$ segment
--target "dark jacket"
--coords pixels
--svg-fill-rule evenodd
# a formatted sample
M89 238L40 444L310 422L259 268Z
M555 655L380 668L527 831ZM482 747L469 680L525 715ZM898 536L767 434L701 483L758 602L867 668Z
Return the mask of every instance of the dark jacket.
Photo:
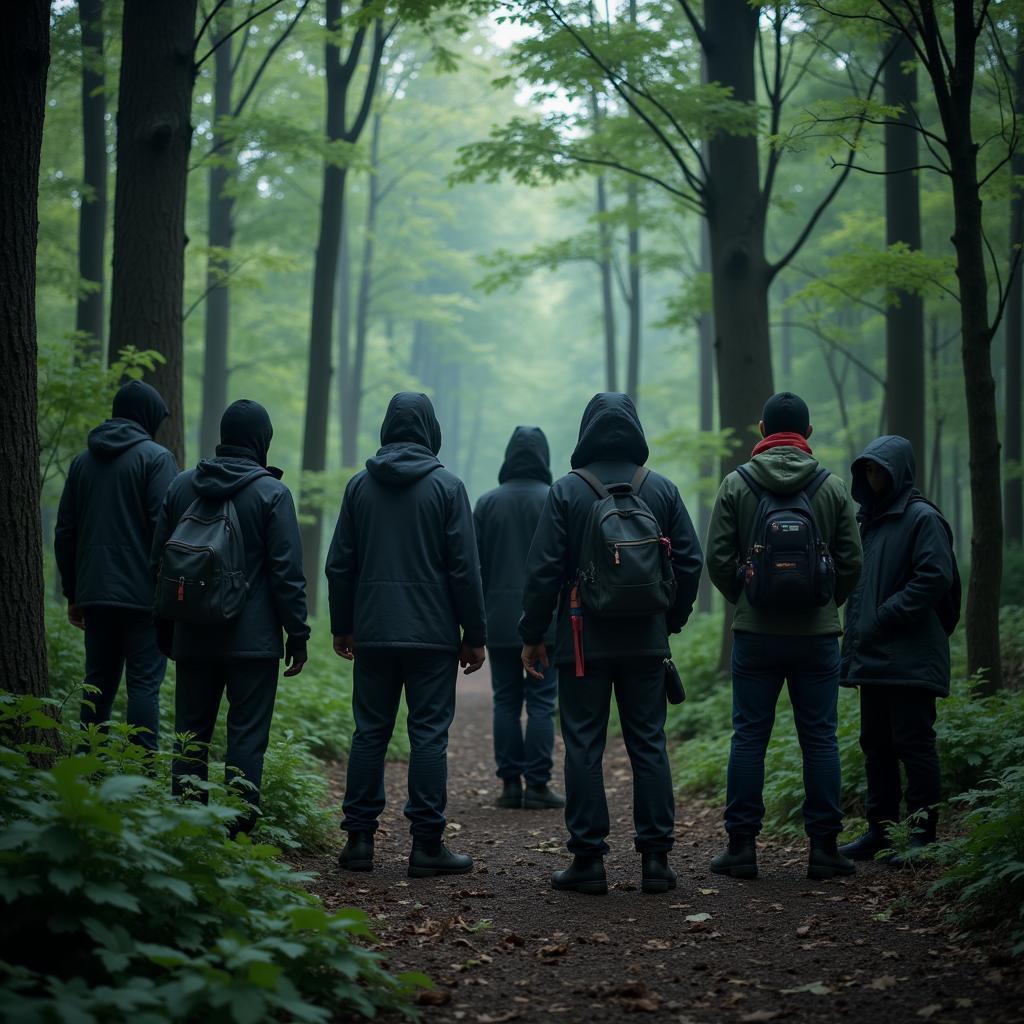
M115 417L104 422L89 433L87 451L75 458L69 469L59 507L53 548L67 601L80 607L109 606L148 611L152 610L154 587L150 566L150 551L153 533L163 498L178 469L170 452L152 440L152 434L167 415L166 406L156 390L138 381L119 390L114 407Z
M547 440L540 428L521 426L516 428L506 448L505 459L499 474L499 487L486 493L478 500L474 512L474 523L479 552L488 624L488 647L493 648L519 648L522 642L517 629L521 611L521 599L526 576L526 563L534 533L551 485L550 458ZM554 642L554 629L544 639L549 643Z
M539 643L544 638L557 605L555 662L571 663L574 657L568 606L569 590L575 578L587 515L596 498L588 483L572 473L559 479L552 487L539 520L529 556L519 632L524 643ZM657 519L663 533L671 539L673 568L678 587L675 605L667 614L634 619L598 619L591 614L584 614L584 658L589 662L621 657L670 655L668 634L678 632L687 621L696 596L703 560L700 544L676 486L665 477L651 471L639 493ZM637 466L645 464L650 453L632 401L626 395L607 393L594 396L583 414L578 443L571 460L573 468L587 467L605 483L629 482Z
M462 642L477 648L487 641L479 562L469 501L462 481L443 467L436 457L441 445L441 431L428 396L405 391L392 397L381 430L381 448L347 484L326 567L333 635L353 635L355 646L457 650Z
M853 464L853 496L859 503L864 552L864 570L847 603L841 679L845 685L891 685L920 687L944 696L949 694L950 670L949 640L934 609L954 581L951 531L939 512L914 489L915 459L910 442L900 436L883 436L873 441ZM866 481L864 463L871 460L886 469L893 484L883 495L875 495Z

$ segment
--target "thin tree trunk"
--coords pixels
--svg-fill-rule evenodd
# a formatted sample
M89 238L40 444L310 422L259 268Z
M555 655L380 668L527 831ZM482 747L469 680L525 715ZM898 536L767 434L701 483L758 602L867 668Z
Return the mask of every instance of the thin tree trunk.
M715 332L712 310L703 310L698 321L698 395L699 429L706 437L714 430L714 354ZM716 469L714 459L702 459L699 466L698 515L698 530L703 544L706 540L710 523L711 505L707 491ZM712 587L706 570L702 572L698 592L698 610L708 614L712 609ZM701 274L710 274L710 245L707 221L702 218L700 223L701 233Z
M793 342L792 323L788 315L782 322L780 337L780 373L783 385L787 388L792 388L793 384L792 373L793 351ZM780 307L785 310L785 306L789 293L784 284L781 288Z
M607 186L605 176L599 175L596 180L596 207L598 219L598 233L600 252L598 261L601 279L602 318L605 346L605 374L606 390L613 392L617 391L617 361L616 320L614 302L612 257L612 234L607 222L608 205L607 200Z
M940 394L941 371L939 333L939 321L937 316L933 316L931 324L931 371L933 430L931 464L931 471L928 484L928 492L933 500L941 507L943 499L942 448L945 413Z
M0 431L4 440L0 450L0 560L4 582L0 589L0 681L12 691L41 695L48 690L43 606L44 586L39 497L39 448L37 418L36 256L38 228L38 183L44 118L46 77L49 60L49 0L23 0L9 9L0 38L0 134L0 272Z
M629 225L627 236L628 266L628 333L626 393L633 399L634 403L638 402L642 325L639 207L637 182L633 179L628 179L626 188Z
M352 322L351 282L352 272L351 244L348 220L343 217L339 247L337 303L338 301L336 386L338 405L338 426L340 440L340 463L342 467L351 466L355 463L347 461L345 441L347 435L346 422L348 414L349 393L348 388L349 369L351 360Z

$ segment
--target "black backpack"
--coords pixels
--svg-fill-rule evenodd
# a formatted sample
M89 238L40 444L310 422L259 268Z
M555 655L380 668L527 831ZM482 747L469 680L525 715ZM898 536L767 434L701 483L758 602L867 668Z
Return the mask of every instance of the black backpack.
M835 584L835 567L828 545L821 539L811 503L814 496L831 473L826 469L820 469L803 490L783 496L769 491L756 480L748 467L742 466L736 470L759 501L754 517L746 560L739 568L748 602L754 608L793 611L825 606L833 599Z
M909 502L921 502L931 507L939 516L944 528L949 543L952 560L953 576L950 588L939 600L934 610L947 636L952 636L961 618L962 594L962 585L954 545L954 537L952 529L936 504L920 494L913 494Z
M671 563L671 543L663 534L655 516L639 494L650 471L644 467L638 467L630 483L606 485L585 468L571 471L589 485L597 497L588 514L584 529L577 580L582 607L598 616L621 618L640 618L666 612L675 603L676 583Z
M231 499L220 500L198 497L189 506L164 545L159 566L154 607L154 618L193 623L216 624L230 621L240 614L248 595L248 586L245 576L245 550L235 506Z

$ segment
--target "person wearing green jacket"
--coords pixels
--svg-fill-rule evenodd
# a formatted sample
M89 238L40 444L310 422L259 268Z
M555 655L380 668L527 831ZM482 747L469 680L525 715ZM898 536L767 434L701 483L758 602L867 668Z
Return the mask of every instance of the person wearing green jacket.
M759 426L762 436L742 470L729 473L720 487L711 517L705 559L712 583L735 608L732 655L733 733L728 769L725 823L729 839L728 850L711 862L713 872L741 878L757 877L756 842L763 821L764 762L782 686L787 683L803 757L805 796L803 816L810 843L809 878L826 878L855 872L855 865L837 852L836 839L842 828L839 757L836 736L840 660L838 640L841 631L838 609L855 586L861 570L862 554L854 503L843 481L831 474L818 481L821 468L808 443L812 430L807 404L798 396L787 391L772 396L765 404ZM799 495L806 487L818 536L828 548L834 567L834 594L825 604L795 608L752 606L746 596L742 567L752 546L761 492L783 497Z

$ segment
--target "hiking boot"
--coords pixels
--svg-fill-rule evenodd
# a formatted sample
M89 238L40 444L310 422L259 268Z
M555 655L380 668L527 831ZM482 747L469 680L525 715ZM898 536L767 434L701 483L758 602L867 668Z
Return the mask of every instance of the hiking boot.
M650 852L642 855L642 871L641 892L649 894L660 894L676 888L677 880L677 873L669 866L667 852Z
M891 843L882 825L871 823L866 832L857 839L840 847L838 853L854 861L870 861L875 860L878 853L891 847Z
M496 806L500 808L513 808L517 809L523 807L523 788L522 781L518 778L504 780L502 794L495 801Z
M469 873L472 869L473 863L471 856L451 852L442 840L415 840L409 857L408 876L415 878L435 877L441 875L457 875Z
M857 868L853 862L838 851L835 836L811 836L810 841L810 850L807 877L814 880L824 880L839 876L849 876L855 874Z
M341 869L351 871L371 871L373 867L374 841L373 833L367 832L350 832L346 845L338 856L338 865Z
M753 835L736 833L729 835L728 847L726 851L711 860L710 869L713 873L740 879L753 879L757 877L756 839Z
M608 887L602 857L575 855L572 863L568 868L553 872L550 881L552 888L561 891L572 891L593 895L607 895Z
M928 814L927 818L913 829L909 846L906 852L894 854L885 860L889 865L899 868L910 867L924 859L924 855L930 845L936 841L938 815L933 809Z
M527 785L523 799L523 808L528 809L556 809L564 807L565 801L563 797L551 788L548 783L538 785Z

